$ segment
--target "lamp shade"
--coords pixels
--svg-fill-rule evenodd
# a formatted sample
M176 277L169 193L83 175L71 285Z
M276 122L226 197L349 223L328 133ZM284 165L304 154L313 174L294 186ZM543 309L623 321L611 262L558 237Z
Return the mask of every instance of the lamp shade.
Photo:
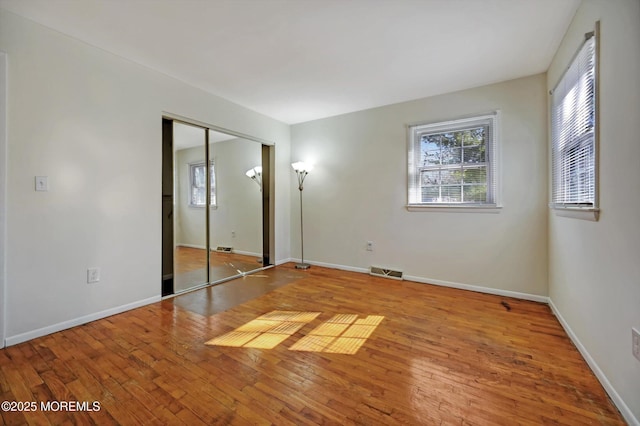
M257 176L255 175L260 176L262 172L262 168L261 166L257 166L251 169L250 169L245 173L247 177L252 178L252 179L256 177Z
M294 162L296 163L292 163L292 168L297 172L309 172L312 170L312 166L310 164L303 162Z

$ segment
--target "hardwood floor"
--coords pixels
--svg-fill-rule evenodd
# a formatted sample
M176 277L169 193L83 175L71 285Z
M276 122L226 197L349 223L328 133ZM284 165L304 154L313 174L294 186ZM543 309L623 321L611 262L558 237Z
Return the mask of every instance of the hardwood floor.
M206 268L206 250L189 247L179 246L175 248L175 264L174 279L175 292L179 292L197 286L201 285L207 282ZM229 253L210 251L210 274L209 278L210 282L225 280L243 273L247 273L263 267L257 257L233 253Z
M99 401L100 411L0 412L4 424L122 424L317 425L474 424L478 425L549 424L625 424L616 409L547 306L537 303L316 267L304 272L285 265L208 289L201 290L0 350L0 401ZM204 345L204 343L273 310L321 312L319 316L272 350ZM355 355L293 351L288 348L336 314L379 315L385 317ZM225 310L223 287L235 284L270 292ZM239 299L226 295L231 306Z

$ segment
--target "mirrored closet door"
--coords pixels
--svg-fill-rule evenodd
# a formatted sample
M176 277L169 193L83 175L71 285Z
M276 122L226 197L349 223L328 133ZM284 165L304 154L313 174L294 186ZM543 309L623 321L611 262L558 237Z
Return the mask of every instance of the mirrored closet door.
M263 186L263 169L262 165L265 146L259 142L219 131L175 120L164 119L163 128L163 263L163 296L178 293L221 282L261 270L269 260L264 251L264 236L268 235L263 227L265 207L265 193L268 207L268 189Z

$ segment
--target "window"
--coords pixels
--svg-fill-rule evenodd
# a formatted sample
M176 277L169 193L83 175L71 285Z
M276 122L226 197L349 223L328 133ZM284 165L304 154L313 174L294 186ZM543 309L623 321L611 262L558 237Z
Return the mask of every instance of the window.
M432 124L409 126L409 157L408 161L409 185L409 207L497 207L497 175L495 166L496 138L496 124L498 113L493 114Z
M551 208L579 208L593 210L597 209L596 189L597 185L596 128L596 40L595 33L589 33L586 40L551 94L552 183Z
M205 162L200 162L189 164L190 182L189 206L196 207L204 207L206 204L206 177ZM211 206L217 206L216 193L216 187L214 163L210 161L210 178L211 200Z

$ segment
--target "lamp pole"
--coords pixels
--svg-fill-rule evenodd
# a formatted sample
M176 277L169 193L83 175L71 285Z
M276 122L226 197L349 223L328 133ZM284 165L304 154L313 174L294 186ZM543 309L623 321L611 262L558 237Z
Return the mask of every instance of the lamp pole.
M300 185L299 189L300 199L300 213L301 235L301 263L296 265L297 270L298 269L307 269L311 266L310 265L304 263L304 242L303 221L303 217L302 206L303 208L302 195L303 189Z
M305 270L310 268L310 265L304 262L304 238L303 215L303 202L302 198L303 188L303 182L309 171L310 167L301 162L291 164L297 175L298 180L298 184L300 203L300 218L301 240L301 262L295 265L296 269L301 269Z

